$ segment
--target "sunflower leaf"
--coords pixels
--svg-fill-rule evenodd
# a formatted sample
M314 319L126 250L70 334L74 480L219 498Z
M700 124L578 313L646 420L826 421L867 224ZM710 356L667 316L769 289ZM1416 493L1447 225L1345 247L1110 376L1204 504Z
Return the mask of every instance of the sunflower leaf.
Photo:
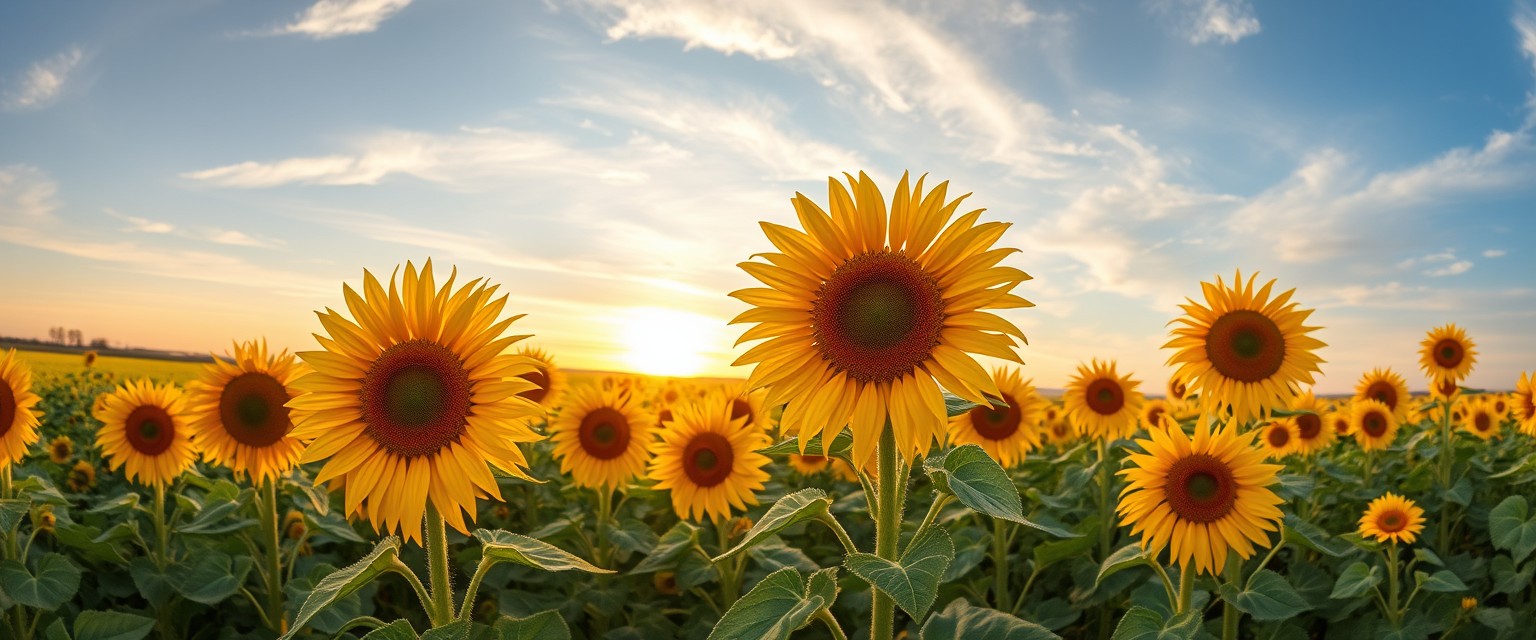
M793 524L821 517L827 513L832 501L823 490L812 488L789 494L778 500L754 525L736 546L711 560L717 564L753 546Z
M516 618L509 616L503 616L492 626L499 640L570 640L571 636L569 628L558 610L546 610L524 618Z
M89 610L80 613L74 622L74 640L140 640L148 636L153 629L156 621L147 617L120 612Z
M755 585L748 593L737 600L716 624L708 637L712 640L718 639L787 640L792 632L807 625L815 613L829 604L821 595L808 594L805 584L798 571L792 568L785 568L770 574Z
M823 448L824 433L806 441L804 455L825 456L843 458L847 458L851 455L853 438L852 431L844 429L834 437L829 447ZM757 451L765 455L777 455L800 454L799 437L792 437L785 440Z
M55 553L46 553L37 559L35 574L20 562L11 559L0 564L0 588L12 601L28 607L50 611L56 609L73 598L79 588L82 572L66 555Z
M1315 411L1308 409L1297 409L1275 408L1270 412L1273 417L1291 417L1303 415L1318 415Z
M1022 501L1016 486L1005 470L978 445L965 444L924 460L924 469L938 490L952 495L964 505L982 514L1025 525L1061 538L1071 538L1080 535L1061 528L1033 522L1024 516Z
M954 417L968 412L976 408L983 407L987 407L988 405L973 402L959 397L948 392L944 392L943 395L948 417ZM1001 399L994 398L990 398L992 407L999 408L1007 408L1010 406Z
M1308 549L1333 558L1341 557L1350 551L1348 544L1337 540L1330 536L1318 526L1304 520L1294 514L1285 514L1282 532L1283 540L1289 543L1296 544Z
M1415 585L1429 592L1452 593L1465 591L1469 588L1462 580L1453 573L1447 570L1440 570L1432 574L1422 571L1415 571Z
M419 638L414 628L408 620L401 619L384 626L373 629L363 636L361 640L415 640Z
M684 555L690 551L698 540L699 528L688 521L679 521L663 535L645 558L628 573L641 574L675 568Z
M921 620L936 599L941 577L954 557L954 545L946 530L940 527L930 527L913 540L901 557L899 563L867 553L854 553L845 557L844 564L850 571L890 597L915 620Z
M1094 582L1094 590L1109 576L1132 567L1145 565L1150 566L1152 558L1139 544L1132 542L1111 553L1102 563Z
M546 571L582 570L589 573L608 574L614 571L597 567L578 557L550 544L525 536L501 530L478 529L473 536L481 542L483 555L495 562L514 562Z
M317 583L300 608L289 631L282 636L282 640L288 640L300 631L320 612L340 600L360 589L387 572L400 570L398 555L401 543L397 536L387 536L379 542L371 552L354 564L331 573Z
M1536 519L1529 518L1529 505L1525 497L1520 495L1512 495L1502 501L1489 512L1488 519L1490 537L1496 548L1510 551L1515 564L1519 564L1536 549Z
M1039 625L993 609L973 606L964 598L956 598L940 612L931 616L922 628L920 640L936 640L954 638L961 638L981 640L1055 640L1060 637Z
M1298 594L1286 579L1270 569L1261 569L1250 579L1247 586L1240 591L1232 584L1222 584L1219 589L1219 593L1224 600L1259 621L1271 621L1288 619L1311 608L1304 598Z
M1364 595L1383 581L1378 568L1374 566L1369 566L1363 562L1357 561L1348 566L1339 576L1330 595L1331 599L1350 599Z
M1131 608L1119 622L1112 636L1113 640L1191 640L1199 633L1202 619L1199 611L1190 611L1169 619L1164 618L1161 614L1149 608L1137 606Z
M31 505L30 500L24 499L5 499L0 501L0 534L8 534L13 531L20 522L26 515Z

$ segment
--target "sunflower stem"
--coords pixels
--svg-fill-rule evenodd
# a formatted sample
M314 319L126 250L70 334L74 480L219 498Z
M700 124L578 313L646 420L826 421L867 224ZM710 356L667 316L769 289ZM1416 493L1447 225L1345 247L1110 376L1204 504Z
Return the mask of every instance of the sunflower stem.
M1190 609L1192 602L1193 585L1196 577L1196 572L1181 567L1175 614L1182 614L1186 612Z
M429 614L434 628L442 626L453 620L453 594L451 582L445 523L433 504L429 504L426 511L426 549L430 588L429 595L430 599Z
M897 450L893 428L888 420L882 430L877 450L878 482L876 521L876 556L896 563L902 516L901 491L900 485L903 479L898 477ZM872 617L870 639L875 640L892 640L894 636L894 601L889 595L873 587Z
M936 495L927 513L915 532L913 538L914 540L931 526L941 512L943 507L948 504L951 498L949 494L936 492Z
M168 562L168 535L165 514L165 483L157 482L154 486L153 522L156 536L156 555L155 562L158 568L163 570Z
M1450 426L1451 398L1447 397L1443 404L1442 417L1440 426L1441 448L1439 452L1439 471L1442 497L1450 492L1454 452L1454 443ZM1445 503L1440 515L1436 540L1436 551L1443 557L1449 552L1450 522L1449 511L1452 507L1449 503Z
M1368 448L1363 455L1364 459L1363 476L1363 486L1369 487L1372 486L1372 482L1374 467L1374 450Z
M722 609L727 610L739 599L742 577L740 558L744 558L747 554L739 554L722 565L716 565L721 574L722 604ZM735 520L731 518L722 518L716 522L719 547L719 553L723 553L731 548L731 535L735 525Z
M468 584L460 609L458 619L467 619L474 611L474 603L478 590L485 575L495 562L490 557L482 557L475 573Z
M999 518L993 518L992 535L992 557L995 575L994 592L994 609L1003 610L1009 600L1008 587L1008 580L1009 576L1008 563L1007 522Z
M22 605L18 604L5 613L6 620L13 628L12 632L17 638L24 637L26 609ZM4 538L0 547L0 559L11 559L17 555L15 535L15 529L9 529L0 533ZM0 499L11 499L13 492L12 474L10 465L5 465L0 471Z
M598 500L598 512L595 527L595 532L597 543L595 558L599 566L608 566L609 559L612 554L612 550L609 538L605 533L605 529L609 527L612 516L612 489L606 486L599 486L596 491Z
M1231 601L1223 599L1223 640L1235 640L1238 636L1238 630L1241 613ZM1232 554L1227 559L1225 570L1225 580L1235 588L1241 580L1242 562ZM1181 572L1189 570L1185 567L1181 566Z
M824 606L816 612L815 617L823 622L827 627L834 640L848 640L846 635L835 618Z
M1387 562L1389 587L1387 615L1395 630L1401 627L1401 610L1399 606L1400 591L1399 568L1399 561L1397 549L1397 542L1394 538L1389 541Z
M1101 526L1100 531L1100 560L1109 558L1115 529L1111 501L1111 472L1109 438L1107 435L1097 441L1099 474L1099 506ZM1100 608L1099 627L1101 640L1107 640L1113 632L1112 606L1107 603Z
M284 632L285 621L282 584L283 580L281 536L281 528L278 518L276 478L267 478L262 485L262 494L259 503L261 513L263 533L267 547L264 560L266 561L265 572L266 605L265 619L269 628L280 633Z
M846 554L858 553L858 549L845 529L836 519L828 513L822 513L816 519L823 523L832 530L844 548ZM918 532L921 533L921 527Z

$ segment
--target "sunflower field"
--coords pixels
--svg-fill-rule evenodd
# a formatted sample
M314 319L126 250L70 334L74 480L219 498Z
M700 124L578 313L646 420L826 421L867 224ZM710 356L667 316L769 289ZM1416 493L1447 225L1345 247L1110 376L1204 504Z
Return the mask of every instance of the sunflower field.
M1306 306L1306 294L1242 273L1189 284L1190 298L1170 314L1168 389L1146 389L1109 354L1088 354L1060 398L1037 391L1019 352L1026 336L996 311L1034 306L1014 290L1028 281L1014 248L995 246L1009 225L960 208L964 197L904 175L887 196L865 174L830 180L826 201L794 194L794 225L760 224L774 249L738 265L761 286L739 290L743 380L718 382L619 375L573 377L517 329L517 291L428 262L343 285L334 305L317 313L316 345L296 353L272 351L259 337L241 337L193 379L113 373L86 363L35 375L16 351L0 356L0 637L89 640L286 638L449 639L1100 639L1525 638L1536 623L1536 494L1536 408L1529 373L1502 392L1464 388L1480 345L1454 323L1432 328L1417 346L1421 371L1362 371L1352 396L1315 396L1327 347L1311 335L1327 319ZM1407 375L1423 381L1430 395L1410 395Z

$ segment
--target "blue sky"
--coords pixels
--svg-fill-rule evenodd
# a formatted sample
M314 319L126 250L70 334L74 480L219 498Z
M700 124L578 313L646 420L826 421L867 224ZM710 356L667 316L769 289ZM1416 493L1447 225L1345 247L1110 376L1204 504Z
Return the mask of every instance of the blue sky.
M1144 2L824 2L820 0L589 0L506 3L483 0L313 0L255 3L208 0L188 3L0 4L0 269L0 334L42 336L55 324L137 345L190 350L221 349L231 339L265 335L280 346L312 349L313 309L341 305L340 283L428 256L502 283L526 331L568 366L729 373L738 303L723 294L752 282L733 265L768 247L755 222L793 223L788 197L800 190L824 202L826 176L862 169L891 186L902 171L928 172L1014 226L1000 243L1024 249L1010 263L1036 276L1019 290L1039 306L1005 313L1029 333L1026 375L1059 388L1078 361L1112 356L1158 392L1166 378L1166 324L1203 281L1242 268L1296 289L1328 346L1321 391L1347 391L1366 368L1390 365L1422 389L1414 352L1426 329L1448 321L1466 326L1483 351L1470 384L1508 389L1519 371L1536 368L1536 256L1529 245L1536 232L1536 8L1522 3L1271 2L1179 0Z

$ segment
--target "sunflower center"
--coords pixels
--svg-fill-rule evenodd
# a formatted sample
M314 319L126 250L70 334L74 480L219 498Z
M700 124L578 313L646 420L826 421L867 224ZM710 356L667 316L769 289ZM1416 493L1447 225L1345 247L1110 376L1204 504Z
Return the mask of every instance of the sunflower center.
M519 393L518 396L529 400L535 403L541 403L547 394L549 381L546 371L539 368L533 371L519 375L518 377L534 384L536 388Z
M933 349L938 343L944 319L942 296L937 284L916 262L901 253L881 251L861 254L845 261L822 284L812 305L812 325L817 347L824 360L855 379L864 382L890 381L908 372L930 358Z
M1395 511L1389 511L1378 517L1378 528L1384 533L1395 533L1404 529L1407 523L1407 518L1401 512Z
M1491 417L1486 413L1480 412L1475 414L1473 422L1476 430L1480 432L1488 432L1491 428Z
M1449 397L1455 394L1458 390L1458 386L1456 382L1449 378L1444 378L1437 382L1437 389L1440 395L1445 397Z
M1459 366L1464 358L1464 351L1460 341L1448 338L1440 340L1435 346L1433 351L1436 364L1443 368L1451 369Z
M1269 429L1268 435L1268 439L1271 446L1275 448L1280 448L1286 446L1290 439L1290 434L1287 429L1280 427Z
M255 447L266 447L282 439L291 428L289 411L284 405L290 398L284 386L269 374L250 372L236 377L226 383L220 397L219 408L221 422L227 433L239 443Z
M1387 423L1386 417L1376 412L1372 412L1363 417L1362 424L1362 428L1366 434L1372 437L1381 437L1387 432Z
M973 427L978 434L987 439L996 441L1006 439L1015 434L1020 427L1022 416L1017 403L1011 395L1004 393L1002 400L1010 406L998 408L987 406L979 406L971 409L969 413Z
M1342 416L1335 417L1333 421L1335 432L1340 435L1348 433L1351 426L1349 421L1346 417Z
M1536 394L1524 396L1520 404L1522 420L1527 419L1536 418Z
M1505 413L1507 407L1504 399L1502 398L1495 401L1494 406L1494 412L1501 414Z
M583 449L592 457L602 460L610 460L618 457L627 451L630 443L630 427L627 417L615 408L605 406L597 408L583 417L579 431L579 442Z
M1296 416L1295 420L1298 430L1300 438L1304 440L1310 440L1314 438L1321 432L1322 426L1322 419L1318 416L1314 414L1304 414Z
M125 423L126 439L133 448L140 453L149 456L157 456L169 448L174 438L174 422L164 408L151 405L141 405L130 413Z
M1215 369L1226 377L1242 382L1256 382L1268 379L1279 370L1285 359L1285 338L1275 321L1258 312L1249 310L1236 310L1224 314L1211 325L1205 340L1207 356Z
M472 407L470 381L461 361L453 351L441 345L422 339L395 344L379 355L364 378L360 393L365 431L380 445L399 456L414 457L434 453L457 439L465 428L467 418Z
M682 459L684 471L695 484L701 487L712 487L723 482L730 476L735 456L733 448L727 438L720 434L712 432L704 432L696 435L689 441Z
M1365 395L1382 403L1390 409L1395 409L1398 400L1397 393L1391 384L1385 381L1378 380L1369 385Z
M732 401L731 410L731 420L734 421L739 419L746 418L745 425L749 426L752 424L751 415L752 414L750 402L745 397L738 397Z
M1165 410L1159 406L1148 410L1147 416L1147 420L1150 426L1156 427L1161 425Z
M0 379L0 436L5 435L12 427L16 417L17 411L15 396L10 384Z
M1102 415L1113 415L1120 411L1124 404L1124 391L1116 380L1100 378L1092 381L1086 389L1086 404L1093 411Z
M1187 392L1187 386L1180 380L1176 379L1170 382L1170 395L1173 399L1182 400L1185 396Z
M1232 472L1226 463L1211 455L1196 453L1181 458L1169 468L1165 490L1167 502L1179 517L1197 523L1210 523L1221 519L1234 509L1236 499L1236 483Z

